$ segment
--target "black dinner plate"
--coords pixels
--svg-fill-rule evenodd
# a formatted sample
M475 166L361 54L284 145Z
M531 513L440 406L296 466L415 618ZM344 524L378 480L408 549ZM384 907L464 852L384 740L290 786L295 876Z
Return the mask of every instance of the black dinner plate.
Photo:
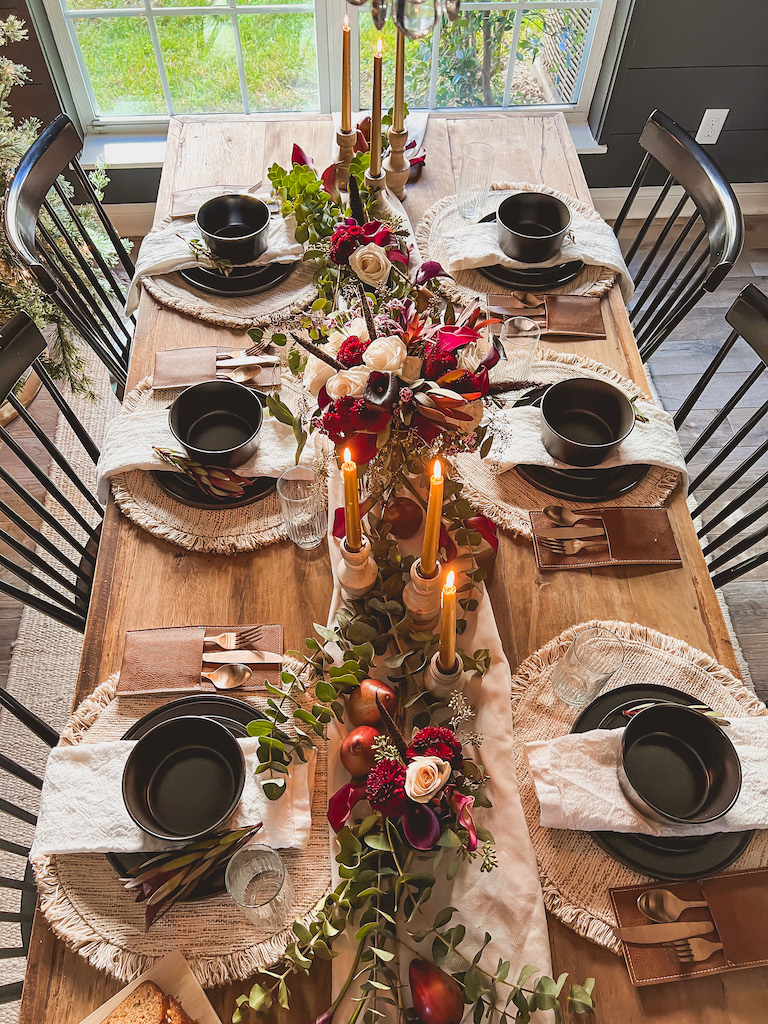
M474 268L482 275L494 283L513 290L517 289L534 291L550 289L566 284L577 277L585 266L581 260L573 260L556 266L543 268L532 265L528 268L506 268L499 264ZM496 220L495 212L487 215L481 219L479 223L489 223Z
M198 715L213 719L226 728L237 738L244 738L248 735L247 726L250 721L263 717L259 711L243 701L225 694L192 694L160 706L134 723L121 738L125 740L138 739L156 725L180 716ZM107 853L107 858L114 870L122 877L126 876L128 871L155 855L120 853ZM225 891L223 869L201 885L193 898L181 902L193 902L220 894Z
M235 266L227 276L214 269L205 267L195 267L179 271L181 277L189 284L206 293L220 296L237 297L247 296L266 291L283 282L293 271L298 261L290 263L271 263L261 267Z
M631 833L591 832L592 839L610 856L634 870L649 877L679 880L696 879L719 872L731 864L745 851L755 834L753 830L748 832L720 833L704 836L678 837L658 837ZM660 700L686 705L701 703L697 698L669 686L629 684L598 695L578 716L571 730L576 734L598 728L621 728L628 721L621 712L651 700Z
M179 502L189 507L205 510L232 509L248 505L264 497L276 489L276 479L272 477L257 477L249 484L245 486L244 491L240 496L218 500L209 497L189 478L183 472L151 471L151 475L160 488L167 494Z
M518 465L514 467L518 474L541 491L566 500L590 502L611 500L634 489L652 468L647 463L605 468L593 467L582 469L563 469L533 465ZM543 395L549 385L544 385L530 390L515 402L515 406L538 406Z

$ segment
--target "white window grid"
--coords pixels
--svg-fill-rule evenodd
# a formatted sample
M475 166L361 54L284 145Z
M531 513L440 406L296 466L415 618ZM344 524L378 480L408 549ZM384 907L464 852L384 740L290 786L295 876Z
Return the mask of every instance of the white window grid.
M133 7L69 9L65 0L43 0L58 43L60 56L81 123L86 130L107 131L161 127L175 111L156 23L156 18L202 16L227 17L231 22L243 113L253 113L248 92L239 24L241 16L313 14L314 18L319 108L315 111L304 109L297 114L328 113L341 107L341 26L344 14L349 14L352 31L352 104L354 109L367 109L368 98L360 95L359 63L370 55L360 53L359 14L371 12L368 4L356 8L341 0L317 0L313 3L246 5L229 0L205 6L153 7L150 0ZM476 0L462 3L462 12L515 13L502 102L500 106L461 108L462 114L478 111L497 112L507 110L559 110L584 119L595 87L616 6L617 0ZM146 20L167 112L155 115L101 116L74 26L79 19L123 17ZM569 80L570 102L523 105L511 103L512 85L521 31L526 13L571 10L585 13L590 16L577 70ZM446 109L437 107L438 54L446 22L442 17L436 24L431 43L429 110Z

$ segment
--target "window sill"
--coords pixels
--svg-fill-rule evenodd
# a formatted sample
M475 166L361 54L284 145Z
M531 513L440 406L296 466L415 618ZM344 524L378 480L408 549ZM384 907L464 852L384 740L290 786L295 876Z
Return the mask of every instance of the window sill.
M101 160L111 169L162 168L166 143L166 135L133 135L116 133L108 135L102 134L86 135L81 161L83 167L92 168ZM568 125L577 153L581 155L603 154L607 152L607 146L598 144L586 122L573 122Z

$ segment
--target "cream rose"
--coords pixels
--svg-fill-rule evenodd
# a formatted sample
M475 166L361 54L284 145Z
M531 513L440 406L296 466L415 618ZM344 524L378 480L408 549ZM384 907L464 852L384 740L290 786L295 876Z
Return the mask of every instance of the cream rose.
M407 356L407 348L403 341L397 336L389 336L370 343L363 354L363 363L371 370L386 372L399 373L402 368Z
M451 772L451 765L439 757L431 756L417 756L407 765L405 784L405 790L408 797L419 803L426 803L441 790L448 780Z
M349 265L360 280L369 285L376 285L383 284L389 276L391 265L384 249L380 246L372 242L356 248L349 259Z
M363 394L366 382L370 371L364 367L359 366L346 370L338 371L325 382L326 392L330 399L334 401L343 397L357 397Z
M313 355L309 355L305 366L303 378L304 385L313 396L317 397L321 389L334 374L335 372L334 368L327 363Z

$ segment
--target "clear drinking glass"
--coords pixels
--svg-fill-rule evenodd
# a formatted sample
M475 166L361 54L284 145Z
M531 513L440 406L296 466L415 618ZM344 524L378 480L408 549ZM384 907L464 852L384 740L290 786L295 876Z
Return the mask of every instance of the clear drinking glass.
M525 381L530 379L536 352L540 341L540 327L533 319L523 316L517 316L505 320L501 328L500 339L507 356L507 362L505 368L505 377L511 380Z
M225 873L225 882L228 893L247 918L255 924L278 928L290 919L294 900L294 892L292 883L281 856L267 845L249 844L234 854L229 861Z
M624 658L624 647L620 639L610 630L600 627L590 627L579 631L565 655L554 667L551 678L552 687L556 695L564 702L573 707L580 707L592 700L602 686L621 668Z
M477 223L485 212L490 189L495 151L491 145L484 143L471 143L464 147L457 197L457 209L460 216L469 223Z
M299 548L310 549L317 547L326 535L327 525L327 512L320 480L315 470L305 466L296 466L285 471L277 481L277 493L289 537Z

